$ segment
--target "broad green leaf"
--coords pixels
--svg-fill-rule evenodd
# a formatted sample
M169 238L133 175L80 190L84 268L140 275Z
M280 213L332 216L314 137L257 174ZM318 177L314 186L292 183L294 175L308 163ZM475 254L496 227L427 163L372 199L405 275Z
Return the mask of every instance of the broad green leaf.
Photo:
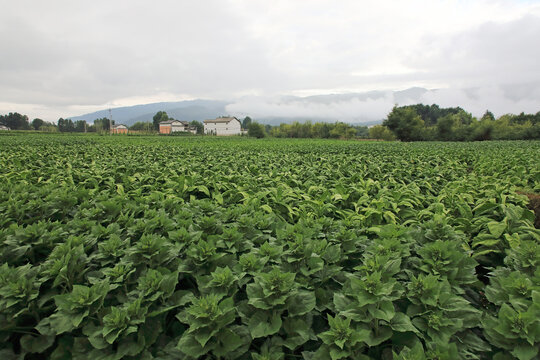
M506 222L489 222L487 225L490 232L493 236L497 238L501 237L507 226Z
M281 316L277 313L273 313L266 311L256 311L249 320L248 327L252 338L258 338L268 336L277 333L281 327L282 323Z
M418 330L415 328L410 319L406 314L399 312L397 312L393 318L391 320L389 324L392 329L396 331L403 332L411 331L412 332L418 333Z
M519 345L515 347L515 349L510 352L520 360L530 360L534 358L538 355L539 351L539 350L538 346L528 345Z
M210 350L210 347L205 347L201 346L199 342L195 338L192 334L184 333L177 345L177 349L178 349L187 355L196 358L205 354Z
M29 335L23 335L20 340L21 347L26 351L30 353L42 353L54 343L55 336L49 336L39 335L35 336Z
M289 316L294 316L303 315L313 310L316 304L316 300L315 293L313 292L301 290L296 293L289 298L288 303L288 310Z

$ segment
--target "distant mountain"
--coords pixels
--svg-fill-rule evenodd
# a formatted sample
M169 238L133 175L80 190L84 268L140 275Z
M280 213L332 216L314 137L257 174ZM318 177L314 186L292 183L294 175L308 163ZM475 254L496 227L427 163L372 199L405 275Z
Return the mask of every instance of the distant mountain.
M242 120L246 115L263 124L278 125L282 123L303 122L309 120L313 122L317 121L334 122L339 120L358 125L372 125L380 123L394 104L406 104L421 103L423 95L434 90L415 87L401 91L372 91L361 93L327 94L303 97L293 96L284 96L274 100L261 97L247 98L241 98L236 101L198 100L171 102L164 102L115 108L111 109L112 118L118 124L132 125L136 122L151 122L154 115L159 111L165 111L171 117L179 120L190 121L194 120L201 121L227 115L235 116ZM71 117L72 120L85 120L91 123L97 118L109 117L109 109L83 115ZM373 115L373 111L366 113L370 106L369 104L378 104L376 108L384 108Z
M180 120L190 121L195 120L201 121L219 116L226 115L225 107L229 102L209 100L189 100L191 101L165 102L147 104L124 107L112 108L111 113L113 120L118 124L123 124L130 126L139 121L146 122L151 122L154 115L159 111L163 111L167 112L168 116ZM85 120L91 123L96 119L105 117L109 117L109 109L82 115L71 117L72 120Z

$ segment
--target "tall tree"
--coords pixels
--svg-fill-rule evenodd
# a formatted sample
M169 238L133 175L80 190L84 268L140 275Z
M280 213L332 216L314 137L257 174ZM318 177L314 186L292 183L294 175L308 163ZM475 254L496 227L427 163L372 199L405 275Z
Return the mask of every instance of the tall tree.
M249 125L250 124L252 123L252 119L248 116L247 116L243 119L242 124L242 128L244 129L248 129Z
M75 127L73 121L70 119L66 119L60 118L58 121L58 130L61 132L73 132L75 131Z
M448 114L438 119L436 127L437 129L437 139L440 140L449 141L454 139L454 129L458 126L456 116Z
M159 130L159 124L161 121L165 121L169 120L169 118L166 112L162 111L158 111L153 117L153 120L154 130Z
M45 123L42 119L36 118L34 118L31 124L34 129L35 130L39 130Z
M369 137L372 139L379 139L388 141L395 140L395 137L393 133L386 127L382 125L376 125L370 128L369 129Z
M78 120L74 122L74 131L77 132L85 132L86 128L86 121L82 120Z
M204 132L204 127L203 123L202 123L198 121L194 120L190 122L190 125L196 127L197 129L197 134L203 134Z
M265 137L265 130L264 126L256 122L251 122L248 127L248 136L259 138L261 138Z
M396 136L400 141L411 141L422 140L422 134L424 126L424 122L412 107L399 107L395 106L384 121L383 125L387 126Z
M483 116L482 115L481 121L495 121L495 117L491 111L487 110L486 111Z
M105 117L102 118L96 119L95 118L94 123L95 131L99 132L102 131L108 131L110 130L111 122L109 118ZM113 123L114 125L114 120Z

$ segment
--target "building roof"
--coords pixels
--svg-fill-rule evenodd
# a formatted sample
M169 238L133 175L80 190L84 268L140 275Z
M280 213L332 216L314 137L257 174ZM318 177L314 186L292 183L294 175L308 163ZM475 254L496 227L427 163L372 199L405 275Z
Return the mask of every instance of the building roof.
M162 125L167 125L171 124L178 122L185 126L190 124L186 121L176 120L172 119L174 120L169 120L160 122L159 124Z
M237 117L218 117L220 118L204 120L203 122L206 123L228 123L233 120L241 121L236 118Z
M112 125L113 130L115 128L119 128L124 127L122 128L127 128L127 126L123 124L119 124L115 125Z
M5 126L7 125L0 124L0 128L2 129L6 129L9 130L9 127Z

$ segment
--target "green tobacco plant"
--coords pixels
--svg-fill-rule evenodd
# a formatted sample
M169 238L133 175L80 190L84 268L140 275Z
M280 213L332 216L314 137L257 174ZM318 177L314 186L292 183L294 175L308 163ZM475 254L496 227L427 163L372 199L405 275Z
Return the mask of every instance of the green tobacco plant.
M37 276L37 269L28 264L20 267L11 267L6 263L0 266L0 313L5 317L4 321L10 324L3 324L2 328L6 326L14 327L19 317L25 315L37 316L36 309L36 301L39 295L40 282Z
M178 343L177 348L183 353L191 358L197 358L206 354L213 354L214 356L221 357L238 350L249 342L249 336L245 337L246 329L240 326L232 325L237 315L232 298L226 298L220 301L220 297L215 295L207 295L193 301L192 305L178 315L177 317L179 321L185 324L189 324L189 329L183 334Z
M100 282L90 287L79 285L74 285L73 290L69 293L55 296L54 299L57 309L57 311L49 317L42 320L37 328L43 335L58 334L69 332L82 326L85 319L95 314L102 308L105 297L109 290L109 284L106 282Z
M285 346L293 349L306 342L313 336L310 329L311 319L303 317L315 308L316 299L314 293L300 288L295 281L295 274L284 272L277 268L273 268L270 272L259 274L254 278L254 282L247 285L246 289L248 300L239 307L240 314L248 328L252 338L266 337L283 331L285 338ZM283 316L286 312L287 316L284 321Z
M84 249L84 245L81 238L73 237L69 237L65 243L59 244L54 248L44 264L44 273L46 278L53 280L53 287L60 287L65 291L72 289L76 283L81 281L86 271L88 271L87 264L87 256Z
M0 139L0 359L26 359L131 360L140 359L441 359L533 359L538 357L540 234L531 208L540 190L539 141L490 141L471 143L410 143L306 139L187 136L110 136L106 134L57 134L1 132ZM290 124L287 131L309 136L302 124Z
M540 344L540 290L538 269L532 277L526 272L521 272L504 268L497 268L492 274L490 285L486 287L485 297L496 306L496 310L486 316L483 321L485 334L490 343L500 350L499 356L511 354L521 360L527 360L537 357ZM516 264L520 268L522 263L529 264L530 258L523 258L521 263Z
M533 303L528 308L516 310L514 307L504 303L501 307L496 317L489 317L485 319L484 324L486 338L494 345L499 348L504 349L506 354L510 353L517 358L521 360L527 360L536 358L539 352L540 338L540 292L533 292Z
M318 335L322 340L324 344L313 356L314 359L319 359L330 358L334 360L345 358L357 358L362 349L362 344L369 340L370 334L369 330L355 328L351 326L351 319L342 319L338 317L333 318L329 314L328 319L330 329Z

